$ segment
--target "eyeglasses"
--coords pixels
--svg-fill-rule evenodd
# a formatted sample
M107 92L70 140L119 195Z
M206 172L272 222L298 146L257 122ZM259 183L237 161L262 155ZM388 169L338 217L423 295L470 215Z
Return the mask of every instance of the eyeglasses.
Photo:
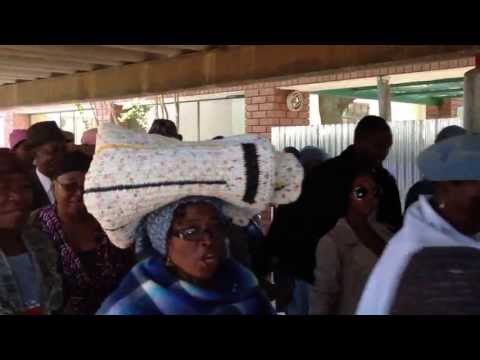
M74 193L78 191L80 191L82 194L84 190L84 186L83 184L73 183L63 183L57 180L56 182L68 193Z
M227 230L225 224L218 224L213 226L206 229L201 229L197 227L191 227L183 230L179 230L172 232L172 235L180 238L183 240L191 242L197 242L202 240L208 234L211 239L219 240L223 240L226 236Z
M368 196L371 192L372 191L362 186L361 186L354 188L353 193L354 197L358 200L361 200ZM382 194L381 188L377 187L373 190L373 196L378 197Z

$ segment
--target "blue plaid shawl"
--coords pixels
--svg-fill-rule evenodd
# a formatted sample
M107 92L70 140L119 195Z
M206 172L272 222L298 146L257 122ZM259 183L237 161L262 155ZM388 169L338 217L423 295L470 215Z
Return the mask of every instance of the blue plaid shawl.
M219 289L214 291L201 288L190 283L180 280L166 268L162 256L153 256L136 265L123 281L119 287L104 303L97 313L99 315L273 315L274 311L267 298L260 292L257 280L251 272L239 264L229 259L224 260L218 271L215 279Z

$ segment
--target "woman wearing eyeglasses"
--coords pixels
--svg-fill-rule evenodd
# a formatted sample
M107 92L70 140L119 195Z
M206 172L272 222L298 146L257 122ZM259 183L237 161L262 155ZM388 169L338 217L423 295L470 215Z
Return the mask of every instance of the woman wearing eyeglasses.
M224 202L216 198L195 196L186 198L161 208L145 217L137 230L137 236L146 237L151 243L157 253L136 266L125 279L115 293L105 301L98 313L102 315L217 315L221 314L236 315L251 315L272 314L273 310L267 298L261 293L255 276L247 269L227 257L225 240L227 235L227 221L223 213Z
M316 251L315 283L311 291L311 299L310 314L317 315L353 315L370 273L385 247L387 242L392 235L387 227L377 222L374 215L379 203L378 198L381 190L376 183L373 176L370 172L360 172L353 179L348 198L343 200L344 215L330 232L320 239Z
M118 247L125 248L140 243L147 256L132 269L113 293L105 300L97 314L102 315L272 315L274 310L251 271L232 258L227 250L228 224L244 226L265 208L296 201L300 195L303 173L301 165L292 154L279 153L265 138L251 136L241 136L212 141L189 143L174 141L163 136L139 133L106 123L99 127L97 150L86 180L85 189L85 203L90 213L95 216L113 243Z
M81 152L76 151L66 154L54 178L53 187L56 203L50 206L42 208L32 214L33 224L52 238L60 255L60 271L62 275L64 284L64 298L66 306L66 313L79 314L95 314L103 301L118 285L121 280L134 264L134 255L132 249L122 250L115 247L109 240L94 217L88 213L83 201L83 195L85 176L89 168L91 159Z
M223 213L224 202L216 198L192 196L163 207L145 217L137 230L137 236L147 238L157 253L136 266L125 279L115 293L106 300L97 314L106 315L217 315L223 314L236 315L250 315L273 314L273 310L267 298L260 292L256 278L251 272L228 257L226 253L227 220Z

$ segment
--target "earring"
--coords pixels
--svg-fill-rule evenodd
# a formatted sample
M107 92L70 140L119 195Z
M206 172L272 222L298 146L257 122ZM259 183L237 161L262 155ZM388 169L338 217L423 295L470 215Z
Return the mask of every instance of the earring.
M439 208L441 209L445 209L446 207L446 205L444 201L441 201L439 204Z
M166 261L166 266L168 267L172 267L173 265L173 263L170 257L168 255Z

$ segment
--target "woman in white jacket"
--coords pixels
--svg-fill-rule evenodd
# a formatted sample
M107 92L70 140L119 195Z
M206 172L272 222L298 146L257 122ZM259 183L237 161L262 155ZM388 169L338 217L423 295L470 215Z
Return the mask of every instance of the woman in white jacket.
M432 146L424 151L418 158L418 164L421 171L427 179L434 182L435 193L433 197L422 197L408 209L404 221L404 226L390 242L371 275L363 294L356 314L369 315L378 315L389 314L396 297L397 289L403 274L413 255L428 247L466 247L480 249L480 243L475 237L480 231L480 135L466 135L450 139Z
M375 264L382 253L388 240L393 234L383 225L375 221L374 214L379 202L378 197L380 190L371 173L363 172L355 175L348 198L343 200L346 208L345 216L340 219L332 230L319 240L316 252L315 283L311 290L310 307L310 315L353 315L369 275Z

